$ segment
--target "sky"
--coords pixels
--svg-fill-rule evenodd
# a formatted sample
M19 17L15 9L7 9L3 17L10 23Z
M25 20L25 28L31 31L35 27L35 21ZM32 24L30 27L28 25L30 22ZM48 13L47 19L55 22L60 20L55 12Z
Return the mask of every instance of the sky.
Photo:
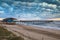
M23 20L32 20L30 19L35 20L45 19L56 18L60 18L60 0L0 0L0 18L10 18L11 17Z

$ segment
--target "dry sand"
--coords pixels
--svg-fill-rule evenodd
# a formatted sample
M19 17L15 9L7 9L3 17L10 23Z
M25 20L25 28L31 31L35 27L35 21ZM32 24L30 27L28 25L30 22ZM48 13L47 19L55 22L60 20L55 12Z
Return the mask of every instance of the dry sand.
M25 40L60 40L60 30L46 29L48 28L35 27L23 25L11 25L3 24L4 28L5 28L18 36L22 36Z

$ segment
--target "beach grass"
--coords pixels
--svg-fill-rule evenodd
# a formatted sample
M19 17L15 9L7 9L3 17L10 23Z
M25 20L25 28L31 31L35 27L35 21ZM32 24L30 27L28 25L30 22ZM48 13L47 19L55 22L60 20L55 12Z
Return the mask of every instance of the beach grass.
M9 31L5 29L1 26L0 27L0 40L24 40L24 38L20 37L18 37Z

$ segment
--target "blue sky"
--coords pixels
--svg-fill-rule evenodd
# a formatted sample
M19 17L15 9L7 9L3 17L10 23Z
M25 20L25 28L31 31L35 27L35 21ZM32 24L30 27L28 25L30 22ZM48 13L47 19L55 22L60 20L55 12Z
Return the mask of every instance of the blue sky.
M60 0L0 0L0 18L6 18L11 17L19 19L25 19L29 20L32 19L36 20L37 19L38 20L43 19L56 18L60 18Z

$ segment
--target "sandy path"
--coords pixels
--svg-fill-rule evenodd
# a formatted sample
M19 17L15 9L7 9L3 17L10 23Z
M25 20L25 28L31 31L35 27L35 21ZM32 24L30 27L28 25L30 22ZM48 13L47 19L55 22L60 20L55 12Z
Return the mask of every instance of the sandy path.
M53 30L40 28L33 27L22 25L4 25L6 29L12 32L18 36L22 36L25 40L60 40L60 30Z

